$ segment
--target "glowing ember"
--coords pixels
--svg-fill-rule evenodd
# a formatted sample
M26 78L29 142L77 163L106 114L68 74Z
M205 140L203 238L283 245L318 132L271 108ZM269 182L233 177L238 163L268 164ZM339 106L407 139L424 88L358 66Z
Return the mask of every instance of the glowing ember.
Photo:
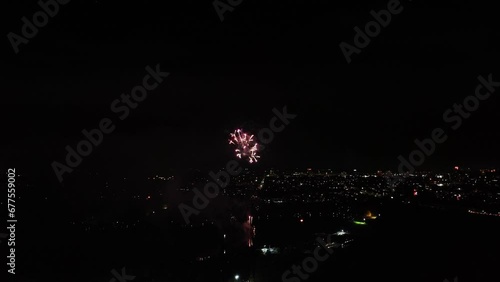
M244 132L240 129L236 129L234 133L230 133L229 144L236 146L235 153L238 158L247 158L250 164L256 162L261 157L257 155L258 147L258 143L254 139L254 135L250 135Z

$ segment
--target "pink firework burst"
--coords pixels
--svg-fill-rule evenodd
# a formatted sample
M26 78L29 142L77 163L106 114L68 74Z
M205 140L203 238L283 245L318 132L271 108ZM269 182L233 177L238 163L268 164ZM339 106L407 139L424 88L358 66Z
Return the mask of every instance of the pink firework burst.
M240 129L233 131L235 132L230 134L229 144L236 146L235 153L238 158L247 158L250 164L251 163L257 162L260 157L257 155L258 149L258 143L254 139L254 135L247 134Z

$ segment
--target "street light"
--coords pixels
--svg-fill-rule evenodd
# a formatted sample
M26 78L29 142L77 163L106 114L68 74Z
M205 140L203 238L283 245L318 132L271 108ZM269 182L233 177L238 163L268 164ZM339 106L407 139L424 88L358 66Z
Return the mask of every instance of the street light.
M237 274L234 276L235 280L239 280L239 275Z

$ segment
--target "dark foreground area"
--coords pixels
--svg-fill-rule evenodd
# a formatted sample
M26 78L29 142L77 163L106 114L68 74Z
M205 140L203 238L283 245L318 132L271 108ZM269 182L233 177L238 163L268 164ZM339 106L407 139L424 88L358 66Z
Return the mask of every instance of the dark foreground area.
M313 281L389 281L442 282L445 278L451 281L457 276L459 282L478 282L499 281L497 267L500 262L500 231L498 227L500 222L498 218L477 216L412 207L407 209L389 210L378 221L368 236L354 244L349 250L341 255L337 260L327 261L324 268L320 268L317 276L313 277Z
M260 251L257 232L255 247L247 248L227 248L233 253L197 261L192 259L192 254L202 249L209 255L223 252L220 230L215 224L199 229L185 229L166 224L163 228L157 224L145 223L140 220L135 228L111 231L81 232L77 229L68 229L66 225L58 225L57 220L51 221L40 220L38 225L33 222L29 226L34 229L19 232L18 274L20 281L110 281L113 277L111 270L116 269L119 273L124 266L127 274L135 276L134 281L236 281L235 272L242 275L240 281L282 281L282 274L294 265L300 265L307 256L302 249L264 256ZM381 216L365 225L346 226L355 233L355 241L347 247L335 249L332 255L318 266L306 281L376 281L441 282L447 279L451 281L457 276L460 282L483 282L498 281L497 267L500 262L500 228L499 218L408 205L404 206L384 204L380 210ZM276 226L276 232L282 232L282 226Z

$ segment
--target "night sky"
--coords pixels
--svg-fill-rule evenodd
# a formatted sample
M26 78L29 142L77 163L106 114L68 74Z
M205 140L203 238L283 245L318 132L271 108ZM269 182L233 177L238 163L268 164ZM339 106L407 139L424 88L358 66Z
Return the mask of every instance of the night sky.
M379 35L348 64L338 45L343 41L352 44L355 26L363 27L371 18L370 11L386 8L388 1L372 1L368 4L341 4L330 1L283 1L279 4L266 1L244 1L220 21L211 1L132 1L73 1L60 7L59 13L15 54L6 36L8 32L20 33L22 16L30 18L39 8L35 0L27 4L16 3L7 10L4 37L2 99L0 115L3 121L1 162L56 179L51 167L52 161L64 161L66 144L74 147L83 137L81 130L96 128L103 117L110 117L117 127L75 171L101 170L130 174L192 168L213 169L221 167L233 157L227 144L228 133L239 127L255 130L267 126L273 116L272 109L285 107L297 116L264 151L258 167L304 168L310 167L339 169L396 170L400 154L406 156L415 148L414 139L430 138L433 128L442 127L450 136L424 164L421 168L448 169L452 166L486 167L499 165L499 90L487 100L455 132L441 118L445 111L474 93L478 75L493 74L493 80L500 81L497 9L490 3L479 8L460 1L441 7L430 1L401 2L404 8ZM158 65L171 75L121 122L110 109L111 102L141 83L146 67Z

